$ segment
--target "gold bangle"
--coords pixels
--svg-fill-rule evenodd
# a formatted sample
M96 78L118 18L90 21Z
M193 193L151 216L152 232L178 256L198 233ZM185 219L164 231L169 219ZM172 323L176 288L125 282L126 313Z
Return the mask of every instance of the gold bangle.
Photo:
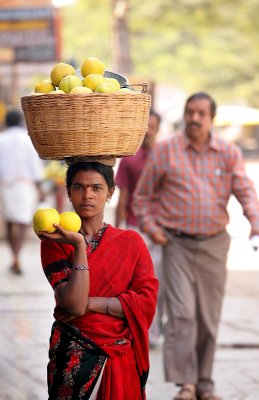
M106 309L106 314L109 314L109 310L110 304L112 298L110 296L107 300Z

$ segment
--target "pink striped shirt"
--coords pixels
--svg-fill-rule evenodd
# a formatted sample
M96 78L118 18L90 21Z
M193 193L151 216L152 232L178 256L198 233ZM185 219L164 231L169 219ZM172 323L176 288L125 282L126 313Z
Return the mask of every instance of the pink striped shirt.
M155 146L147 161L146 167L143 171L134 194L133 207L141 225L145 225L149 233L155 230L157 225L167 228L174 229L193 235L213 235L223 230L230 220L227 210L227 205L231 194L233 193L243 208L244 214L251 223L253 234L259 234L259 205L256 192L252 183L246 174L241 150L235 145L226 142L212 135L208 148L200 152L195 150L186 136L181 134L159 143Z

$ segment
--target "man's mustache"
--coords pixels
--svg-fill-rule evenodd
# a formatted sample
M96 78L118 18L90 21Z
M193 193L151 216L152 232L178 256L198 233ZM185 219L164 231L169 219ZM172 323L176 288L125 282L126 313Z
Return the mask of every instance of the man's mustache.
M202 126L200 124L195 122L190 122L192 123L187 124L187 127L194 127L192 126L200 128Z

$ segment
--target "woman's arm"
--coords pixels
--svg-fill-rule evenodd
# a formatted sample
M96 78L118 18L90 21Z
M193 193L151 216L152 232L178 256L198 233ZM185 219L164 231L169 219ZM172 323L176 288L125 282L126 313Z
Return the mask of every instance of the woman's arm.
M68 282L60 283L55 289L55 297L58 305L71 314L77 317L81 316L84 314L88 304L89 286L89 275L86 251L86 245L83 236L79 233L66 231L59 226L57 226L57 231L51 234L47 234L42 232L39 235L40 238L44 238L46 240L54 241L58 243L64 243L72 245L74 247L73 268L71 276ZM78 267L83 269L75 269Z
M74 270L73 271L70 278L68 282L58 285L55 290L55 294L58 306L59 305L70 313L78 317L84 314L88 303L89 285L89 271L86 269ZM77 244L74 249L73 267L87 267L86 247L83 236L82 241Z
M108 314L117 317L121 318L125 318L125 316L120 302L118 298L116 297L89 297L88 302L87 310L85 311L99 312L97 313Z
M104 314L108 314L120 318L125 318L125 316L120 302L117 297L88 297L88 304L85 312L95 312ZM54 319L60 320L64 322L68 322L76 318L77 316L70 313L60 306L58 304L54 311Z

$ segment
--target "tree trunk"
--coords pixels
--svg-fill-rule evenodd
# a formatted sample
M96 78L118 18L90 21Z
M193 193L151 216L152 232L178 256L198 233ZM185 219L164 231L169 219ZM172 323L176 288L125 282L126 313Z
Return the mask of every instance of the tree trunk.
M132 64L130 56L129 33L128 25L127 20L128 0L112 0L113 31L112 49L113 51L113 63L115 71L119 73L127 75L132 73Z

